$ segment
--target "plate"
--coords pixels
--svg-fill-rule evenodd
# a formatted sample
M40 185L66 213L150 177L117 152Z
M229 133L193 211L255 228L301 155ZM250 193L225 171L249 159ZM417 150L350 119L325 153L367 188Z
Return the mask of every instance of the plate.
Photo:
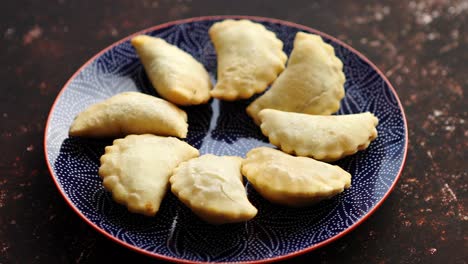
M312 250L331 242L347 233L365 220L387 197L397 182L405 160L407 148L407 126L402 106L395 91L382 73L365 57L337 39L307 27L280 20L256 17L219 17L201 17L167 23L139 32L120 41L103 50L82 66L64 86L53 105L47 122L44 143L46 159L53 180L66 201L83 220L113 241L147 255L171 261L202 262L210 261L229 262L258 262L279 260ZM258 209L259 213L254 219L245 223L216 226L209 225L201 221L168 191L157 217L147 217L129 213L126 208L113 202L110 194L103 189L98 173L99 159L106 145L112 144L112 140L100 140L69 138L67 134L73 118L88 106L124 91L139 91L157 96L149 81L139 60L129 41L132 36L144 34L160 37L188 52L203 64L210 73L212 80L216 81L216 54L207 32L212 24L226 18L246 18L263 24L284 42L284 52L290 54L296 32L303 31L318 34L334 47L337 55L344 63L346 97L342 101L338 115L370 111L379 118L378 137L367 150L341 160L336 163L352 174L352 187L336 197L308 208L292 209L273 205L260 197L247 182L246 189L250 200ZM251 100L228 102L213 100L205 105L184 108L189 115L189 132L187 141L203 153L244 156L251 148L270 145L259 129L246 114L245 108Z

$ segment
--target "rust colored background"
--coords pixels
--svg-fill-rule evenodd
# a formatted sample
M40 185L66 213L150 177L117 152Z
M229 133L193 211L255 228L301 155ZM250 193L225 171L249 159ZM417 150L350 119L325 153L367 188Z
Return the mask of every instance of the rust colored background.
M56 0L32 1L13 1L2 1L0 8L0 151L0 263L111 263L119 261L138 263L153 263L158 261L133 252L110 241L83 222L65 203L50 178L43 155L43 137L45 121L52 103L62 86L83 63L106 46L136 31L168 21L196 16L217 15L254 15L283 19L309 26L341 39L363 53L383 71L395 87L405 108L409 127L409 146L407 163L397 187L380 209L358 228L338 241L308 254L284 262L291 263L468 263L468 180L467 151L468 147L467 112L468 104L465 98L468 82L468 0L431 0L411 1L394 0L374 1L325 0L309 1L260 1L256 0L216 1L112 0L98 1Z

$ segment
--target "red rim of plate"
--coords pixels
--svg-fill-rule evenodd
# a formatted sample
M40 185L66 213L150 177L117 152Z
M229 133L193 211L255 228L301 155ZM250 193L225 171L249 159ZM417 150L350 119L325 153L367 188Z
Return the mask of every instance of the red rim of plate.
M265 263L272 262L294 257L314 250L324 246L344 236L353 230L373 214L387 198L394 188L401 175L406 160L408 144L408 135L407 122L403 107L397 94L394 88L382 72L370 61L365 56L348 45L337 39L324 33L309 27L291 22L277 19L253 16L202 16L168 22L142 30L116 42L96 54L77 70L61 89L54 102L49 113L45 128L44 139L44 152L46 161L51 177L60 193L68 204L82 219L96 230L108 238L119 244L142 254L172 262L187 263L204 263L202 262L185 260L150 252L125 242L111 235L96 225L83 215L67 196L61 187L55 175L47 154L47 133L50 123L52 113L58 101L65 89L76 76L87 66L97 58L112 48L130 39L135 36L174 25L207 20L230 19L248 19L256 21L276 23L291 27L299 28L327 38L343 46L357 55L374 69L383 79L387 84L394 95L397 101L402 114L405 130L405 147L402 162L397 176L389 189L382 198L367 214L346 229L340 233L326 240L307 248L284 255L260 260L240 262L238 263Z

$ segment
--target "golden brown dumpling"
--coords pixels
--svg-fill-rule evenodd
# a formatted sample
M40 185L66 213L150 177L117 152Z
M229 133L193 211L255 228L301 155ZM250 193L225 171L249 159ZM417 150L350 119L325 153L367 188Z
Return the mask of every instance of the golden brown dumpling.
M114 140L113 145L106 147L105 154L100 158L101 164L99 171L99 175L103 180L103 184L106 189L111 192L115 201L126 206L132 212L152 216L158 212L160 205L169 185L169 178L172 174L173 170L180 162L199 156L199 151L188 144L176 138L170 137L163 137L146 134L144 135L130 135L122 139Z
M151 37L146 35L141 35L133 38L131 42L138 54L148 76L159 95L167 100L179 105L196 105L206 103L210 98L210 91L212 86L209 75L203 65L186 52L160 38Z
M284 111L322 115L328 115L337 111L340 105L340 101L344 96L344 89L345 77L343 71L343 64L335 55L333 47L323 42L322 37L312 34L297 32L294 42L294 47L290 56L287 67L275 81L267 92L258 98L247 107L247 111L257 124L259 124L258 113L263 109L270 108Z
M282 50L283 44L274 33L266 29L263 25L247 20L232 20L228 19L214 24L209 30L209 34L216 50L218 62L217 79L217 83L211 93L212 96L219 99L232 101L233 100L249 98L256 93L264 92L268 85L276 79L278 74L283 71L287 56Z
M242 165L242 172L257 191L266 199L273 203L296 207L311 205L321 200L330 198L344 191L344 189L349 188L351 183L351 175L339 167L335 166L306 157L295 157L277 150L265 147L259 147L248 152L247 156Z
M261 129L264 135L268 137L271 143L279 147L282 151L293 154L312 157L315 159L326 161L333 161L355 153L368 147L371 141L378 137L376 127L378 123L378 119L372 114L368 112L358 114L325 116L286 112L270 109L263 109L259 114L261 125Z
M242 176L240 170L242 158L230 156L217 156L209 154L181 163L174 171L174 175L170 177L171 188L172 192L187 206L202 219L210 223L217 224L221 224L248 221L257 214L257 210L248 200L242 181Z
M181 138L185 138L188 130L187 115L185 112L173 104L162 99L152 96L137 92L125 92L116 95L102 102L92 105L77 115L70 128L69 133L70 136L90 137L119 137L131 134L143 134L148 133L166 136L176 136Z

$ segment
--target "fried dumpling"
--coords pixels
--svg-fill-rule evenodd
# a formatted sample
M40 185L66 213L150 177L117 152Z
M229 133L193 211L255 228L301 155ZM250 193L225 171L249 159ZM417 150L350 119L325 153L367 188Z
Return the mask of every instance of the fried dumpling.
M268 137L271 143L279 147L282 151L300 156L308 156L318 160L329 161L333 161L355 153L368 147L371 141L378 137L376 127L379 119L369 112L357 114L325 116L286 112L270 109L265 109L259 112L262 133Z
M247 20L234 20L228 19L214 24L209 30L209 34L216 50L218 66L217 73L217 83L211 93L212 96L216 98L229 101L249 98L256 93L261 93L276 79L278 74L284 69L287 58L286 54L282 51L283 43L278 39L274 33L266 29L263 25Z
M71 125L69 132L69 136L92 137L121 137L130 134L142 134L149 133L164 136L176 136L181 138L185 138L188 130L187 115L185 112L173 104L162 99L152 96L137 92L125 92L116 95L102 102L92 105L77 115Z
M199 217L207 222L214 224L221 224L239 222L250 220L257 214L257 210L248 200L242 181L242 176L240 171L242 158L231 156L217 156L209 154L181 163L174 171L174 175L170 177L171 189L174 194Z
M339 167L332 165L306 157L295 157L277 150L265 147L259 147L248 152L247 156L242 165L242 172L257 191L266 199L273 203L296 207L311 205L321 200L330 198L344 191L344 189L349 188L351 183L351 175Z
M135 48L150 80L159 95L167 100L179 105L196 105L206 103L210 98L210 91L212 86L209 75L204 66L200 63L188 53L171 44L160 38L151 37L146 35L142 35L132 38L131 43Z
M153 216L158 212L160 205L169 185L169 178L172 174L173 170L179 163L195 157L199 156L199 151L188 144L174 137L163 137L147 134L142 135L130 135L122 139L118 139L114 140L113 145L105 147L105 154L100 158L101 164L99 171L99 175L103 180L103 184L106 190L112 192L113 199L117 202L126 206L130 212L143 214L149 216Z
M291 54L286 68L275 81L267 92L258 98L247 107L248 114L254 119L255 123L259 124L258 113L263 109L268 108L291 112L305 113L309 114L326 115L332 114L338 110L340 105L340 101L344 96L344 90L345 76L343 72L343 63L335 55L334 48L330 45L325 43L320 36L301 32L297 32L294 42L294 47Z

